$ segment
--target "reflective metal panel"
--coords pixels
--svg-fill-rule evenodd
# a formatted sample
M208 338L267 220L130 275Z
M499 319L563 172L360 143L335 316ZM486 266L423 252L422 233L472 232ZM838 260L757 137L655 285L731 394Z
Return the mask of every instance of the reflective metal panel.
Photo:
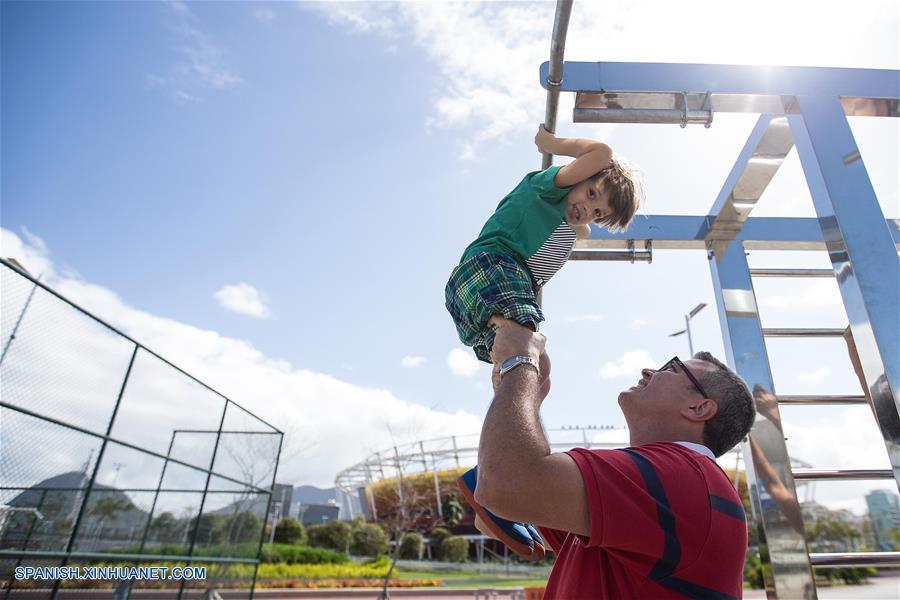
M891 230L883 225L884 217L838 97L797 96L788 117L797 148L851 327L865 381L886 446L896 481L900 482L900 359L900 266Z
M786 446L766 348L758 313L749 269L744 248L740 241L733 241L722 250L709 252L709 260L728 363L747 383L753 391L757 406L757 417L749 436L749 443L744 444L747 480L756 513L761 543L767 545L773 577L765 579L768 597L799 598L816 598L815 590L798 499Z

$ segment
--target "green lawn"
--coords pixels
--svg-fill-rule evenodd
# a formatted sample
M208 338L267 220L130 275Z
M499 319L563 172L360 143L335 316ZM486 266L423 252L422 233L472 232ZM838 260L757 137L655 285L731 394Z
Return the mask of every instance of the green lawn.
M525 578L513 575L507 576L499 574L458 573L439 571L414 571L400 570L397 578L402 580L415 579L441 579L447 587L493 587L497 588L512 587L542 587L546 585L546 578Z

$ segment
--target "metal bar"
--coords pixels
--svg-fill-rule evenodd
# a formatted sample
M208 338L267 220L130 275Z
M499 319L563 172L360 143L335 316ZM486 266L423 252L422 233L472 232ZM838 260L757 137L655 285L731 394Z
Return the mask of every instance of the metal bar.
M821 337L842 337L846 328L764 328L762 331L764 336L769 337L787 337L798 338Z
M708 254L727 363L742 377L754 394L758 413L749 435L749 443L743 443L745 469L754 517L761 539L768 540L769 554L761 560L771 566L771 575L765 573L764 580L768 597L807 598L807 591L815 589L798 498L782 427L779 407L774 398L775 389L744 245L737 239L718 250L710 249ZM763 501L763 492L778 486L783 490L778 502Z
M655 249L707 249L709 232L712 228L715 216L693 216L653 215L648 217L638 216L634 219L627 232L613 233L603 228L591 228L591 236L586 240L576 242L576 249L627 249L629 242L652 241ZM824 251L828 249L818 219L812 218L752 217L746 220L735 239L743 241L745 250L817 250ZM896 249L900 251L900 219L885 219L885 224L891 235Z
M543 82L547 90L547 94L544 127L551 132L555 132L558 111L559 86L562 79L565 48L568 25L573 3L573 0L558 0L555 15L551 41L550 58L547 75ZM542 169L547 169L552 163L554 155L544 154L542 160Z
M791 105L788 117L800 159L849 321L862 373L897 485L900 490L900 337L897 333L900 329L900 267L890 231L881 226L883 214L839 98L798 96Z
M174 441L177 430L174 430L170 437L170 443L167 450L166 456L160 476L157 488L154 493L153 501L149 511L148 519L141 542L139 549L139 553L143 553L145 545L152 523L152 519L154 514L160 491L161 491Z
M613 250L607 251L583 250L573 250L568 260L610 261L632 262L652 262L652 252L648 251L617 251Z
M226 400L220 420L219 426L217 430L219 433L216 438L212 455L210 460L210 464L200 504L191 538L190 544L187 554L190 557L193 553L198 535L200 530L200 523L205 505L206 498L214 467L221 435L220 433L226 417L228 409L229 401ZM185 585L185 580L182 580L179 590L179 598L182 596ZM193 561L189 558L187 563L188 567Z
M835 405L858 404L866 404L867 400L865 396L855 395L833 395L829 396L815 395L778 395L777 397L780 404L789 405Z
M563 77L558 89L565 92L617 92L681 94L686 93L709 93L734 97L732 102L724 105L728 110L754 112L759 112L753 101L759 96L821 95L842 97L896 100L900 95L900 71L892 70L808 67L657 63L597 62L565 61L563 65ZM896 102L870 107L869 113L895 116ZM541 83L546 89L549 63L544 62L539 69ZM714 99L713 104L717 112L722 110L722 103ZM748 103L743 100L750 101L750 110L743 108Z
M711 249L721 253L729 242L739 235L751 212L793 147L793 143L787 121L784 117L775 117L770 114L762 114L751 132L709 212L713 219L705 238Z
M111 415L108 423L106 433L101 445L90 479L73 526L72 532L66 547L66 555L71 554L77 538L83 517L86 511L88 501L92 495L96 477L100 468L114 423L118 411L138 352L139 347L136 343L128 365ZM60 580L56 578L51 595L51 600L57 597L60 584ZM62 560L62 567L69 563L68 556Z
M0 407L7 408L75 431L121 445L158 458L166 459L165 455L135 445L107 435L99 434L75 425L71 424L4 402L0 399ZM251 490L267 494L267 490L220 473L212 472L218 477L245 487ZM174 458L169 457L169 461L198 471L207 472L205 469ZM272 435L284 435L279 432ZM201 490L189 490L197 493Z
M893 474L892 469L793 469L793 475L796 480L870 480L893 479Z
M19 555L36 558L64 558L68 556L79 559L100 560L163 561L180 561L180 557L176 555L113 553L79 552L67 553L63 551L47 551L39 550L23 552L22 551L0 550L0 557L8 557L13 558ZM196 562L213 562L230 563L259 564L259 559L215 557L196 556L191 559Z
M883 566L884 567L900 565L900 552L857 552L855 553L810 553L810 559L813 565L817 567Z
M273 494L269 494L265 515L263 520L263 524L258 547L257 554L261 549L265 536L265 525L272 507ZM274 492L274 488L283 441L283 435L279 441L279 447L276 459L276 463L273 471L271 488ZM253 599L259 566L255 567L250 592L250 596L249 600ZM272 531L274 536L274 529L276 524L273 518ZM288 506L288 516L290 516L290 506ZM224 423L224 415L223 420Z
M20 487L0 487L0 490L20 490L25 491L39 489L44 489L50 491L77 491L84 488L68 488L64 487L42 488L28 487L30 488ZM145 492L147 493L154 492L157 488L114 488L115 491L126 492ZM179 493L202 493L201 489L186 489L171 488L159 490L164 492ZM208 494L234 494L237 490L210 490ZM254 492L260 494L266 494L266 490Z
M711 109L701 110L657 109L653 108L637 109L595 108L577 108L573 108L573 121L577 123L617 123L640 124L706 124L710 122L712 113Z
M750 270L752 276L759 277L774 277L833 278L835 272L831 269L804 269L782 268L757 268Z
M0 355L0 363L1 365L5 357L12 342L15 338L19 327L36 291L38 286L34 284L20 312L9 338L4 345L2 352Z
M8 599L15 582L15 571L21 564L24 557L20 554L16 561L16 565L12 570L7 586L6 592L4 595L4 600ZM38 520L38 514L31 514L31 521L22 546L22 551L27 551L28 547L35 525ZM42 508L45 500L48 489L44 489L41 494L41 497L36 508L38 512Z
M230 400L221 393L143 345L132 338L81 307L32 276L17 269L6 259L0 258L0 264L14 270L16 274L20 275L67 304L79 312L85 315L116 334L126 339L148 353L192 380L204 388L226 400ZM282 433L278 429L248 410L242 407L240 408L268 427L272 428L273 432Z

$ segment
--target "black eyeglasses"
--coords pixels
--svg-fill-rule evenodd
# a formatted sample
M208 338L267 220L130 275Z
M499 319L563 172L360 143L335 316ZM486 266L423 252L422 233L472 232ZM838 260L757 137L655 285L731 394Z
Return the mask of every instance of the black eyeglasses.
M656 371L672 370L674 373L674 366L680 368L704 398L709 398L697 379L680 359L676 355Z

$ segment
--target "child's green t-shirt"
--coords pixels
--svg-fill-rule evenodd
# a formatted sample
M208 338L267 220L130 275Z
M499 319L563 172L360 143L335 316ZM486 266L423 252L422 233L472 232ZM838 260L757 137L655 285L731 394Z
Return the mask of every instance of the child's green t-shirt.
M529 258L537 253L558 227L565 222L566 198L570 188L557 188L554 184L554 178L561 166L557 165L544 170L528 173L515 189L502 199L494 213L485 224L476 240L467 247L462 257L461 262L480 252L495 252L515 255L526 267Z

